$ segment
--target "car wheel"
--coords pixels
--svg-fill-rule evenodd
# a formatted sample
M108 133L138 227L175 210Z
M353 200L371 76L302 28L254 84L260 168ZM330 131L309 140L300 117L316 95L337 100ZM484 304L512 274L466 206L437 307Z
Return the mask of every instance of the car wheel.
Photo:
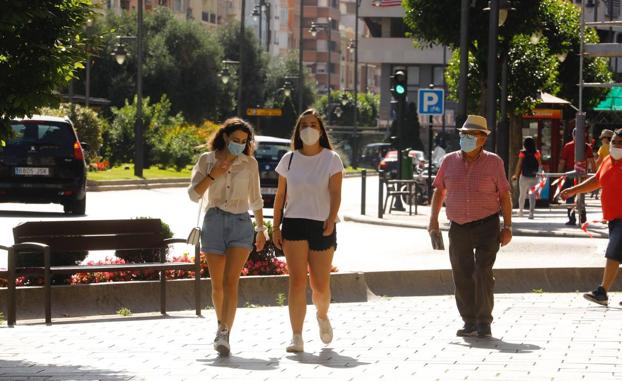
M71 200L63 204L64 208L64 213L66 214L79 215L83 215L85 214L86 204L86 195L84 198L80 199Z

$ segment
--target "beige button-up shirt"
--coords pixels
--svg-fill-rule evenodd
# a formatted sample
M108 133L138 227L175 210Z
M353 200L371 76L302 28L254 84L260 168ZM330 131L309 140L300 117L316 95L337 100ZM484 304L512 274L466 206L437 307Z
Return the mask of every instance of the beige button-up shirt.
M215 152L208 152L201 155L192 170L191 183L187 190L191 201L198 202L203 198L203 210L215 207L227 212L237 214L244 213L250 210L259 210L263 208L263 200L261 196L258 164L255 158L242 154L235 159L228 172L224 175L217 177L202 196L196 192L195 187L203 180L216 164Z

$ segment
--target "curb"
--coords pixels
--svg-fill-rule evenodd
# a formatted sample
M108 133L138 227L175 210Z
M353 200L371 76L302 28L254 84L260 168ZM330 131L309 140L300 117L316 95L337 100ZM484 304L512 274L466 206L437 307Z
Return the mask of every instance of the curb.
M557 232L553 231L544 231L520 227L519 223L514 222L513 236L553 237L568 238L589 238L588 234L578 228L574 231L561 231ZM376 225L420 229L427 229L427 223L393 221L364 216L360 216L344 215L343 218L346 221ZM590 231L594 238L608 238L608 232ZM442 231L448 231L449 227L448 223L441 223L440 227Z
M365 302L380 297L451 295L454 289L451 269L419 270L335 273L331 275L331 300L336 303ZM134 313L156 313L159 308L159 281L140 281L134 282L117 282L70 286L57 286L52 289L52 313L54 318L78 317L92 315L113 315L121 307L129 308ZM534 268L498 269L494 270L496 280L495 293L564 292L574 292L591 289L600 282L603 268ZM247 276L240 279L238 306L243 307L285 305L289 279L287 275L277 276ZM34 319L43 322L43 287L17 287L17 320ZM167 281L167 311L194 310L193 279ZM202 279L201 306L205 308L211 305L211 288L209 279ZM7 289L0 289L0 305L6 317L6 305ZM614 284L613 291L621 290L622 280L618 279ZM310 291L307 287L307 302L311 303Z
M87 192L112 191L117 191L141 189L151 189L175 187L187 187L190 183L190 178L163 178L161 179L143 179L121 180L87 180ZM346 173L344 177L348 178L355 177L361 177L360 171L359 173ZM379 174L376 171L367 173L367 176L376 176Z

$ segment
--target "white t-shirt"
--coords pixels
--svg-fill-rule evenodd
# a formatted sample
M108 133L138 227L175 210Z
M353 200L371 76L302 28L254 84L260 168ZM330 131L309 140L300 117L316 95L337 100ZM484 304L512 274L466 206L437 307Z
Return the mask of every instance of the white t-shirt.
M337 173L343 172L344 168L341 159L337 153L328 149L322 149L321 153L311 156L306 156L297 151L289 152L283 156L275 170L280 175L286 178L287 184L286 206L284 212L284 216L290 218L301 218L319 221L324 221L329 217L330 209L329 178ZM293 155L289 171L288 167L291 155Z

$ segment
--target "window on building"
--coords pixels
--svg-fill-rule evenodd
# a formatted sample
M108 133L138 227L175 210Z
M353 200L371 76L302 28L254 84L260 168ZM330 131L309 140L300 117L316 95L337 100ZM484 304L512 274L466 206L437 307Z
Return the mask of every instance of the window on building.
M320 52L326 52L328 51L327 46L328 48L328 41L326 40L317 40L316 47L317 51Z
M173 6L173 10L176 12L180 12L182 9L182 0L174 0Z
M390 25L390 37L395 38L404 38L407 30L402 18L391 18Z
M445 83L444 78L444 74L445 68L442 66L435 66L433 69L433 82L435 86L444 86Z
M128 0L121 0L120 4L121 8L121 9L128 10L129 10L130 6L130 1Z
M407 69L407 77L408 85L411 86L419 86L420 82L420 68L417 66L409 66Z

